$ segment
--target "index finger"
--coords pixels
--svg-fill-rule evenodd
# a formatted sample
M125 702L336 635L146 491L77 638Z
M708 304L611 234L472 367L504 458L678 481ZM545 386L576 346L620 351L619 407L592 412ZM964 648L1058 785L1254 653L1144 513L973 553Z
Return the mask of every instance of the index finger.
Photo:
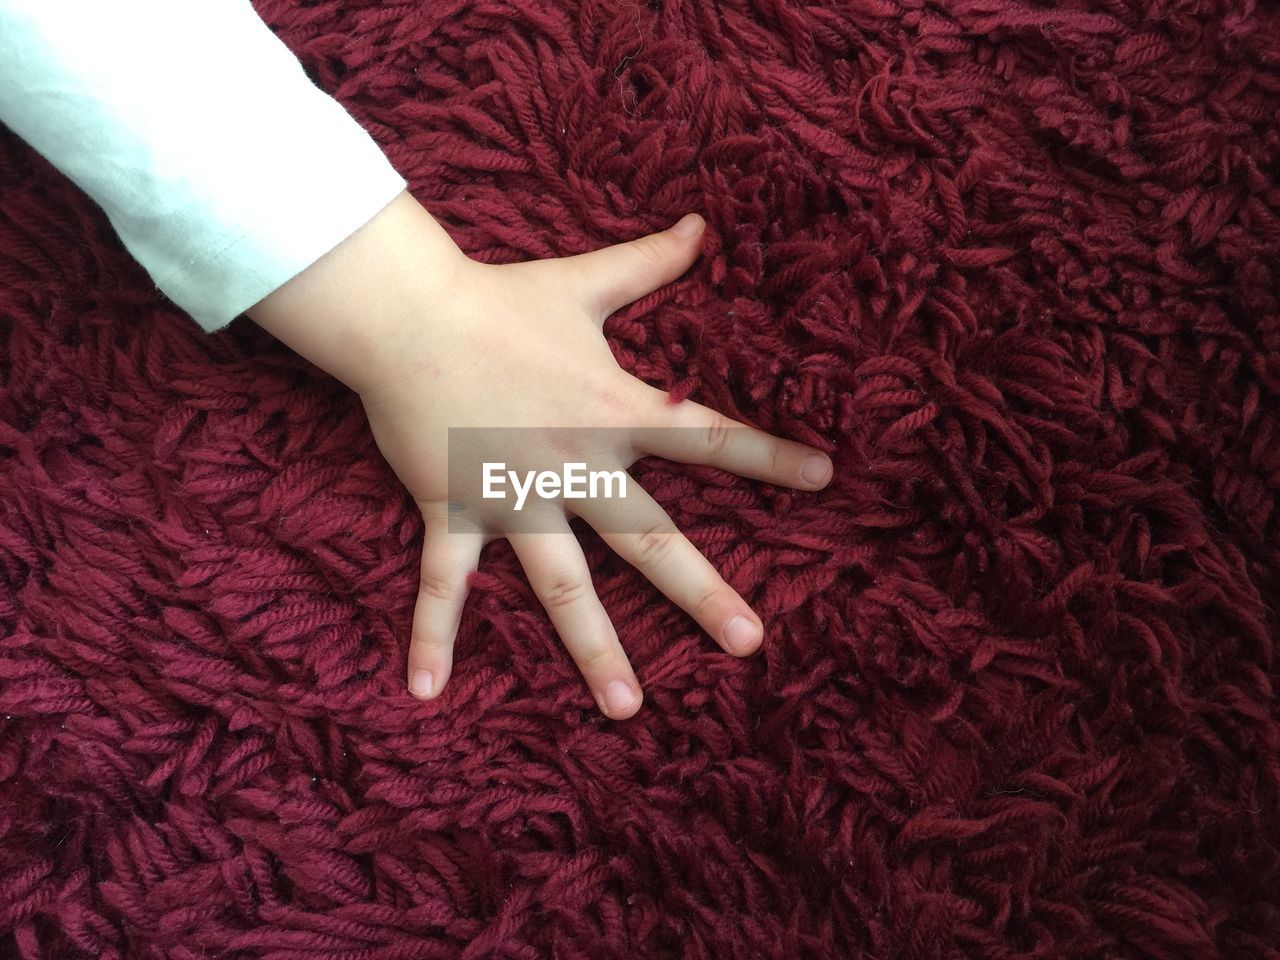
M832 462L826 454L807 445L777 437L729 418L689 399L674 405L667 403L665 392L648 386L661 399L662 411L656 416L662 426L637 428L633 433L634 444L640 451L682 463L710 465L738 475L796 489L817 490L827 486L833 475Z

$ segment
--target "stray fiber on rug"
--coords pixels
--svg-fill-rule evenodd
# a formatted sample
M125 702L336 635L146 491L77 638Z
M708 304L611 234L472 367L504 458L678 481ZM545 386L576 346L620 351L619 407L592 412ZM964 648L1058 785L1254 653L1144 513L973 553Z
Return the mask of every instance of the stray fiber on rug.
M706 958L938 958L1280 958L1280 513L1280 13L1273 4L1200 0L815 0L445 2L257 0L255 7L323 86L375 136L420 199L472 258L494 263L576 254L663 229L690 210L708 219L703 255L683 279L613 315L605 330L625 370L762 428L833 452L836 480L817 495L649 459L637 476L765 620L764 652L736 661L587 530L582 534L598 587L647 695L640 714L622 723L603 718L504 541L487 548L465 612L452 679L440 700L419 704L405 693L405 652L418 577L421 517L374 444L357 397L243 317L211 337L157 292L91 201L9 131L0 131L0 955L6 957L324 960Z

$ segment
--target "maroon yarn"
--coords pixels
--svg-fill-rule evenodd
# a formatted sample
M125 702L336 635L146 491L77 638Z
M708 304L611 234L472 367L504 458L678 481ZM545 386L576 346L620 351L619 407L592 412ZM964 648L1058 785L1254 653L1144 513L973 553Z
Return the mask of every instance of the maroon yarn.
M651 382L834 453L837 479L820 495L789 492L701 468L645 460L638 475L766 621L765 652L738 662L586 531L589 560L648 697L635 719L603 719L504 542L488 548L465 615L447 694L425 706L406 696L404 666L421 539L421 518L376 449L355 396L244 319L211 338L155 291L92 202L11 134L0 140L0 955L13 957L608 960L612 958L1280 958L1280 737L1276 656L1280 561L1280 36L1275 5L1194 0L1021 3L1011 0L472 4L260 0L257 8L311 71L376 136L421 199L473 258L494 262L573 254L667 227L689 210L707 217L705 253L685 279L614 315L606 328L622 366Z

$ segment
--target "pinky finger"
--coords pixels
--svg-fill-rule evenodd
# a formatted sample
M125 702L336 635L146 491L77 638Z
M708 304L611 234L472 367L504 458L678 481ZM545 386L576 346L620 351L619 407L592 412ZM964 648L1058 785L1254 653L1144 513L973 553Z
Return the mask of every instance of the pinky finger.
M426 521L418 595L414 613L408 655L408 686L411 694L421 699L432 699L441 692L451 673L454 643L469 587L468 577L476 569L485 538L478 532L450 532L446 517L425 516Z

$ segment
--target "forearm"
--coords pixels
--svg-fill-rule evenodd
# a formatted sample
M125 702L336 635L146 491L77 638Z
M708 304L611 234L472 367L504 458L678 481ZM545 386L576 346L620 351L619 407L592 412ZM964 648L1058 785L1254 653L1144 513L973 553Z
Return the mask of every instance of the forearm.
M298 58L270 29L247 0L115 0L0 0L0 119L100 204L127 249L163 292L209 333L218 330L339 244L408 186L387 155L343 105L313 83Z
M407 315L411 322L427 322L422 308L448 296L456 270L468 259L444 229L406 190L342 243L244 313L306 359L362 394L377 376L381 358L394 355L396 331Z

